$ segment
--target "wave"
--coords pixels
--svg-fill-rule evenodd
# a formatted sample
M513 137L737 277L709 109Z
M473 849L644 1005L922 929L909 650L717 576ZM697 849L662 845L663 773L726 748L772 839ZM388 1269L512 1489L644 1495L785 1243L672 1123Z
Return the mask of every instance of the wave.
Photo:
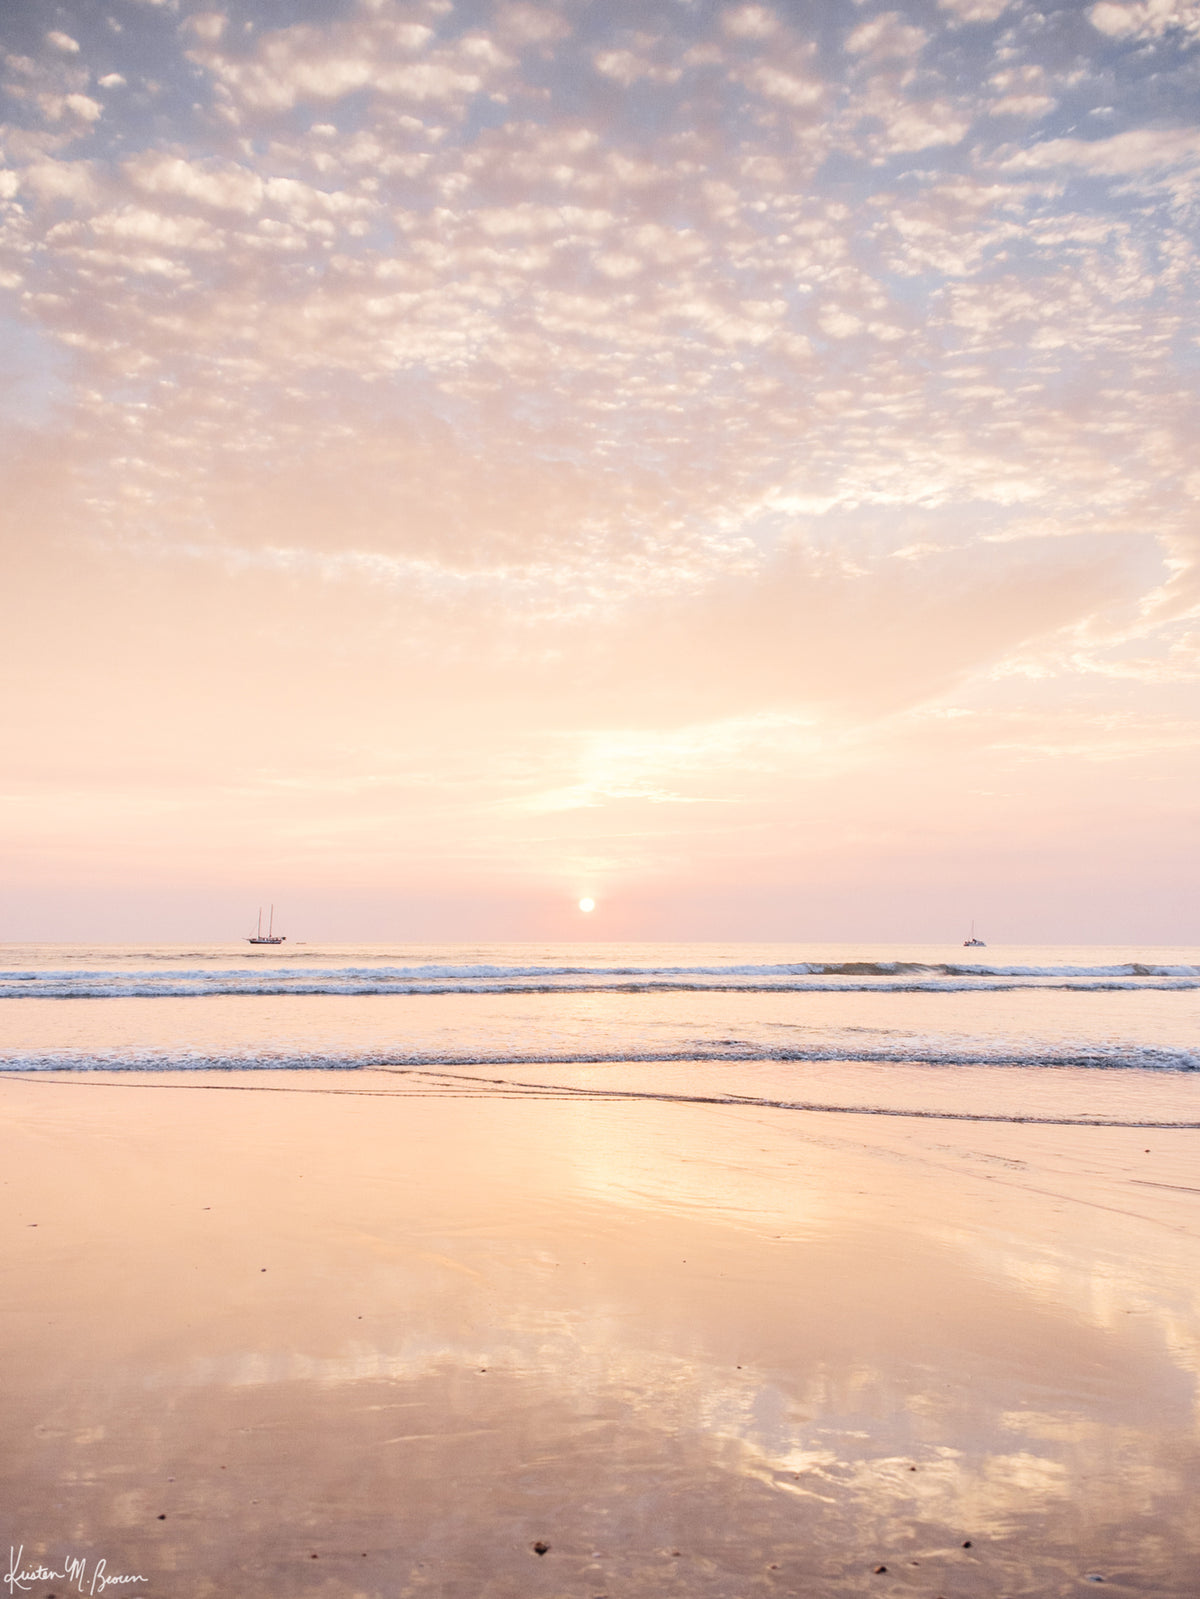
M456 1051L383 1049L306 1051L249 1049L217 1052L149 1048L0 1051L0 1072L140 1072L284 1070L413 1070L443 1067L513 1067L674 1063L797 1062L851 1062L872 1064L1060 1068L1170 1072L1200 1072L1200 1049L1113 1043L1044 1045L1017 1048L1001 1043L988 1047L976 1040L926 1039L911 1041L891 1040L867 1046L845 1040L816 1044L769 1046L741 1040L699 1042L686 1048L573 1052Z
M681 966L615 966L453 964L277 968L260 965L132 970L117 968L0 971L0 998L184 998L208 996L335 996L613 992L920 992L1004 991L1030 987L1090 991L1117 989L1200 989L1200 966L1133 962L1097 966L855 961Z
M927 1106L882 1105L843 1100L786 1099L771 1095L724 1092L691 1093L665 1088L604 1087L596 1084L566 1084L448 1070L443 1066L389 1066L388 1071L406 1080L394 1087L383 1087L377 1080L361 1088L264 1083L261 1079L245 1082L206 1080L198 1084L180 1083L176 1077L153 1085L168 1089L180 1087L247 1092L332 1093L386 1097L584 1100L614 1102L653 1102L934 1121L1156 1130L1200 1130L1200 1121L1097 1114L1074 1115L1036 1111L974 1110ZM1196 1192L1200 1190L1133 1179L1142 1186ZM132 1086L127 1079L98 1078L100 1087ZM506 1063L525 1069L553 1064L545 1060ZM334 1062L309 1060L307 1065L328 1067ZM48 1081L61 1084L69 1080L57 1076ZM620 1060L640 1060L642 1056L621 1056Z
M838 962L744 963L680 966L652 965L522 965L429 963L412 965L307 966L277 973L282 978L368 977L413 980L448 980L589 977L821 976L889 977L919 974L934 976L997 976L1052 977L1057 976L1200 977L1200 966L1135 962L1095 965L998 965L976 962L844 961ZM159 972L131 973L108 967L96 969L59 968L0 972L0 980L26 980L138 976L157 981ZM201 979L262 976L262 962L244 966L229 965L214 973L210 968L174 967L174 976Z

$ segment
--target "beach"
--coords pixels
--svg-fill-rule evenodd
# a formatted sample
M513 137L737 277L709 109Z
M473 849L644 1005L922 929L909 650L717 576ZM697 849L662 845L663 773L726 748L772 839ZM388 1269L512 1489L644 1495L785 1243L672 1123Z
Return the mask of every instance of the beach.
M0 1078L4 1158L3 1531L25 1569L132 1581L106 1589L157 1596L650 1595L1061 1595L1104 1590L1185 1599L1200 1586L1197 1285L1200 1278L1200 1078L1157 1073L1147 1102L1165 1126L955 1120L936 1115L944 1071L918 1117L699 1102L710 1063L672 1068L701 1091L658 1098L662 1068L562 1066L513 1071L25 1072ZM57 1574L13 1591L62 1595L68 1584ZM862 1068L846 1064L845 1103L862 1101ZM821 1090L836 1097L840 1067L825 1063ZM1011 1067L999 1095L1021 1093Z

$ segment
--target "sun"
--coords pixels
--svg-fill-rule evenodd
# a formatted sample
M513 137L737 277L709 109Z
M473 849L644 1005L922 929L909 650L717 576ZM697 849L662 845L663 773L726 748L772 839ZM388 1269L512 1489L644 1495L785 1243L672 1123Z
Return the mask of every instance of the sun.
M590 913L595 909L595 901L589 897L579 899L578 906L581 912Z

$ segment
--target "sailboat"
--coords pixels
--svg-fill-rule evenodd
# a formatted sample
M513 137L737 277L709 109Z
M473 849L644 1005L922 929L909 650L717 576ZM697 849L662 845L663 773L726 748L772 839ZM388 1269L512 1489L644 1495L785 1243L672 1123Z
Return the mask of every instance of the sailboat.
M269 926L266 934L263 933L261 922L261 906L259 909L256 935L249 936L246 941L253 945L279 945L286 941L286 935L273 935L273 903L270 908Z
M975 925L973 920L972 920L969 938L963 941L963 947L986 947L985 941L975 936Z

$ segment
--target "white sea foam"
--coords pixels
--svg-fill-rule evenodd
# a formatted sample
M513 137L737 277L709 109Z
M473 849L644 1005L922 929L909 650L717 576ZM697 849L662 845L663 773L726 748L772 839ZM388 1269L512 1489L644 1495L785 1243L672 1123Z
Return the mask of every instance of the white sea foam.
M809 1045L772 1047L750 1041L699 1040L685 1048L572 1051L524 1051L408 1049L339 1050L237 1049L217 1052L185 1049L127 1048L111 1050L0 1050L0 1070L39 1071L332 1070L359 1070L384 1067L496 1066L701 1062L815 1062L847 1060L870 1063L909 1063L948 1066L1053 1067L1180 1072L1200 1071L1200 1049L1070 1043L1052 1047L1017 1049L1005 1044L965 1043L960 1039L890 1040L865 1046L860 1039L841 1038Z
M731 989L752 992L921 992L1003 991L1026 986L1101 991L1109 989L1200 988L1200 966L1130 962L1099 965L1029 965L896 961L839 961L755 964L665 965L444 964L323 966L274 964L269 966L232 964L131 969L126 966L0 970L0 998L91 999L118 998L184 998L208 995L281 997L286 995L463 994L567 993L609 989L624 992L704 992Z

